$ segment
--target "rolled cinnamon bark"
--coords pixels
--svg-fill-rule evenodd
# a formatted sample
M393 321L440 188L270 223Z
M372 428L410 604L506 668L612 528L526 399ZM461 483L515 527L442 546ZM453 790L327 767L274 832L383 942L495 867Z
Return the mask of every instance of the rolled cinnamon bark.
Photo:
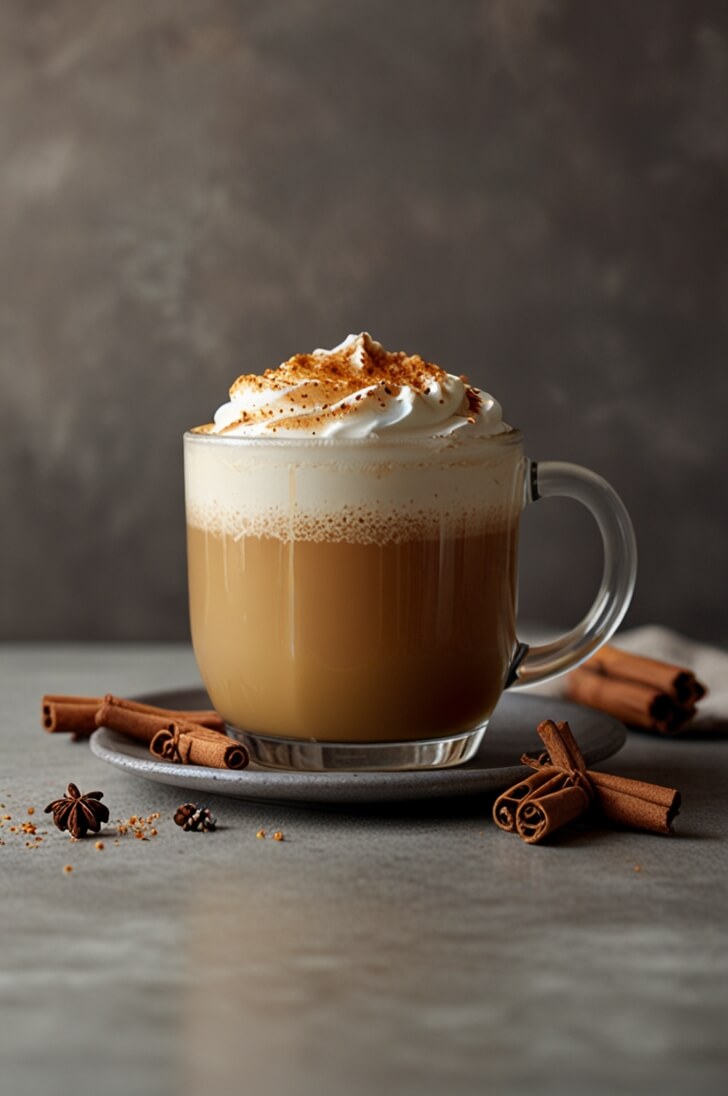
M101 702L100 698L69 696L45 695L42 699L41 726L49 733L74 733L80 735L89 735L96 729L95 712Z
M516 813L521 804L534 795L545 795L562 787L564 783L564 775L552 766L545 766L535 771L520 783L512 787L498 797L495 801L493 811L493 819L499 827L507 832L513 832L516 828Z
M224 733L225 727L222 717L215 710L184 710L168 709L122 698L107 694L103 699L103 703L131 711L158 716L168 722L172 720L182 720L186 722L197 724Z
M590 797L581 785L565 785L559 790L543 796L538 795L527 799L516 810L516 833L527 843L533 844L541 841L554 831L566 825L585 813L590 804Z
M665 693L680 706L692 706L706 694L706 688L689 669L621 650L611 645L605 645L585 663L584 667L596 672L651 687L659 693Z
M155 734L171 719L170 715L165 716L133 710L118 704L105 702L99 708L95 715L96 725L107 727L148 746Z
M151 737L148 732L149 719L145 730L141 721L125 720L119 712L135 713L156 717L155 730L177 717L224 733L224 721L216 712L208 710L179 711L161 708L140 702L127 700L108 694L104 698L46 694L42 700L41 724L48 733L70 733L77 737L87 737L99 726L105 725L136 738L148 744ZM102 717L98 714L103 708Z
M248 750L238 741L227 736L200 726L182 721L172 721L156 733L150 743L150 750L157 758L182 764L239 770L247 766L249 762Z
M500 796L494 806L494 820L503 829L516 832L524 841L534 844L581 815L593 805L596 814L620 824L657 833L669 833L680 806L680 794L674 789L586 769L583 757L567 722L544 720L536 729L548 751L535 757L524 755L521 760L535 770L531 776Z
M681 804L680 794L677 790L627 778L589 770L587 775L594 790L597 807L605 818L616 823L657 833L672 833L672 822L677 815Z
M655 686L606 676L580 667L567 676L566 691L569 699L606 712L628 724L646 729L656 730L661 733L673 733L682 728L695 712L694 708L680 709L672 697Z
M586 770L586 764L568 723L564 721L556 723L551 720L544 720L537 726L537 732L545 746L550 763L557 768L567 771L571 770L583 774Z
M96 725L108 727L148 746L158 731L169 725L171 720L182 719L191 725L203 726L212 734L222 736L224 723L217 713L208 711L192 712L178 712L156 708L152 706L139 704L108 695L96 713ZM198 723L197 719L209 721L205 724Z

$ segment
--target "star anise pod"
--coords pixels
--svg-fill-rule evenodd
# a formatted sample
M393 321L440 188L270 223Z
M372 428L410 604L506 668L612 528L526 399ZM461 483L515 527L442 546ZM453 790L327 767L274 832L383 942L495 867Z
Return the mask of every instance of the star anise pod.
M109 808L100 802L104 794L99 791L92 791L82 795L75 784L69 782L65 796L52 802L45 808L44 813L52 812L54 823L60 831L66 830L75 838L81 838L89 831L96 833L100 830L101 824L109 820Z
M175 823L187 831L195 830L212 831L216 830L216 820L208 808L192 803L181 804L175 813L174 818Z

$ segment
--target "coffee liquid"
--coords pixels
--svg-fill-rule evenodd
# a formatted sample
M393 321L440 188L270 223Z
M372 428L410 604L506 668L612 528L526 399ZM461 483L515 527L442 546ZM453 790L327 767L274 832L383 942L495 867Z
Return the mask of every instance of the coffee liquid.
M406 535L379 543L371 541L313 539L227 532L204 525L187 524L191 623L196 657L215 708L234 727L266 735L339 742L384 742L444 737L471 729L489 717L501 693L515 645L517 517L494 526L460 530L444 526L438 535Z

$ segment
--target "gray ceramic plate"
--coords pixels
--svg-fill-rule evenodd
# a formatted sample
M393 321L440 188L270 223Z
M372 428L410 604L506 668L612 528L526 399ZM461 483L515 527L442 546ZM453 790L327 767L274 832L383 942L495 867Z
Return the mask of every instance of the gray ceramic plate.
M311 803L337 803L398 801L463 795L500 790L515 782L524 772L518 761L523 752L537 753L543 747L534 730L543 718L567 719L589 766L614 754L624 743L626 736L624 725L600 712L551 698L505 693L495 711L478 754L470 762L458 767L436 770L393 772L345 772L315 773L269 770L252 766L242 771L217 770L158 761L142 746L106 728L99 728L89 740L95 756L121 769L155 781L197 791L240 798ZM211 707L204 691L197 689L150 694L139 699L168 708L186 709Z

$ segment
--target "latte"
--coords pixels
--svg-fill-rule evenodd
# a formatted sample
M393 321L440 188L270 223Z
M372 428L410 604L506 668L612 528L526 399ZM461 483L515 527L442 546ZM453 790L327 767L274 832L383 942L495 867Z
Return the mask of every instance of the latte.
M416 355L387 351L364 333L331 350L297 355L275 369L239 377L213 422L184 436L191 626L196 659L214 705L233 731L260 740L341 745L335 765L360 764L351 749L379 744L429 743L482 731L504 687L516 646L515 623L517 528L524 497L525 464L519 434L504 423L496 400ZM300 764L301 749L279 762L275 748L263 763ZM453 763L435 749L430 764Z
M232 727L270 736L339 742L371 742L437 738L469 730L487 720L503 688L516 643L515 622L517 531L523 492L523 463L517 436L505 436L494 446L395 446L253 441L243 444L189 434L186 454L190 607L194 651L214 706Z

